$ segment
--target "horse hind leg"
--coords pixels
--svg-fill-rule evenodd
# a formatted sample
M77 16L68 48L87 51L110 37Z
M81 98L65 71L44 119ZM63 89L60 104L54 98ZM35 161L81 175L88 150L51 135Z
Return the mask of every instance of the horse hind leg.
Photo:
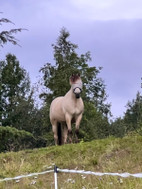
M52 129L54 136L55 145L58 145L58 137L57 128L57 124L52 124Z
M58 145L62 145L63 143L62 134L62 130L61 123L58 122L57 124L58 130L57 128L58 140Z

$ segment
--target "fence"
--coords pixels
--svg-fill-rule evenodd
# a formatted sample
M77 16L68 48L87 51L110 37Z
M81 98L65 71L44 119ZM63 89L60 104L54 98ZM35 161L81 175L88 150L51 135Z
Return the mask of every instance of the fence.
M18 180L22 178L25 178L35 176L41 175L49 173L54 172L54 177L55 189L58 189L58 180L57 176L59 172L66 173L70 173L85 174L89 175L102 176L106 175L113 176L126 177L130 177L130 176L138 178L142 178L142 173L138 173L132 174L125 172L127 173L109 173L105 172L107 173L96 172L88 171L80 170L76 170L62 169L58 168L55 164L54 169L45 171L44 172L34 173L29 174L25 175L17 176L18 177L8 178L0 179L0 182L14 180Z

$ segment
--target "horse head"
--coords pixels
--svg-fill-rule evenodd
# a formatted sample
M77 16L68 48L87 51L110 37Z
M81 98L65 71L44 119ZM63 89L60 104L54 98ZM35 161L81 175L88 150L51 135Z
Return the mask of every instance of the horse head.
M80 98L80 95L82 91L82 81L79 74L72 74L72 76L70 78L70 84L72 88L74 95L75 93L76 98Z

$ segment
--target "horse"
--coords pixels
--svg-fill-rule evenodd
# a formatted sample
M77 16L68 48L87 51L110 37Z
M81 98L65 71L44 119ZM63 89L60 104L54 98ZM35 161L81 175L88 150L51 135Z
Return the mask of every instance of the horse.
M66 144L67 142L67 138L69 138L69 143L72 143L72 129L71 124L74 123L75 123L75 130L76 142L78 142L79 128L82 117L82 115L84 111L84 105L83 101L81 97L82 87L82 82L81 78L79 74L73 74L69 79L71 87L69 91L64 95L66 96L61 96L56 98L51 102L50 109L50 121L52 125L52 129L54 136L55 145L59 145Z

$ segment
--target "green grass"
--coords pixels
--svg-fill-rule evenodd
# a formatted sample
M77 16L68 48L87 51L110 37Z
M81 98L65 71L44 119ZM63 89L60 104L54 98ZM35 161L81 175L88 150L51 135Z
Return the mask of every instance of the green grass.
M70 144L62 146L55 146L44 148L31 150L27 150L18 152L2 153L0 155L0 179L8 177L14 177L20 175L32 173L37 172L41 172L47 170L49 166L53 166L55 164L62 169L73 169L86 170L101 172L116 172L121 173L126 172L133 173L142 172L142 136L135 135L131 136L128 136L121 139L111 137L106 139L99 140L95 140L91 142L82 143L76 144ZM132 178L134 177L123 178L111 176L101 176L103 177L96 176L77 174L62 173L58 173L58 180L59 188L66 189L121 189L142 189L142 178ZM48 173L50 174L40 175L40 176L21 179L19 182L13 181L0 182L0 189L27 189L38 188L36 189L54 188L54 177L53 173Z

